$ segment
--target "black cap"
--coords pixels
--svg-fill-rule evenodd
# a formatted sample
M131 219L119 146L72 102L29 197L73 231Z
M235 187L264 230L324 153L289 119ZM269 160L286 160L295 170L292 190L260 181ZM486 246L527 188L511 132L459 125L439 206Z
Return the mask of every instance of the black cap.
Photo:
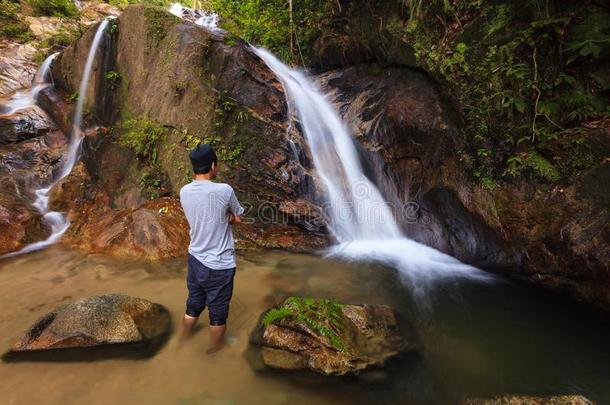
M192 165L195 170L198 169L211 168L212 163L216 162L217 158L216 154L214 150L210 145L206 144L200 144L194 149L190 152L189 157L191 161Z

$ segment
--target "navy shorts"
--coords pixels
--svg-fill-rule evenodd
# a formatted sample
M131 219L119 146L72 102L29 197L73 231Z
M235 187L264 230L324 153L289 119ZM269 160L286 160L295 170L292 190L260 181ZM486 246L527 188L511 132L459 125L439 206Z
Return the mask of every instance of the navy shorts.
M233 283L235 272L235 268L216 270L208 268L193 256L189 254L188 259L188 270L187 277L188 297L186 303L186 314L192 317L198 317L207 306L209 311L210 325L225 325L228 315L230 302L233 290Z

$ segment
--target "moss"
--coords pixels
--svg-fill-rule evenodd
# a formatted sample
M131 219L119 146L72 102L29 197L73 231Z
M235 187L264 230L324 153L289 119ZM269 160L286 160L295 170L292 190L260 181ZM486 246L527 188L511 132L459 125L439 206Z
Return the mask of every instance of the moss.
M69 17L76 17L79 13L78 9L71 0L27 0L36 15L46 16Z
M70 45L74 42L82 35L83 31L83 27L79 26L74 28L62 27L57 31L57 33L46 39L42 41L39 45L39 47L44 48L53 48L58 47L62 48Z
M158 143L164 140L167 135L168 129L156 122L148 119L130 119L122 123L122 132L120 136L119 141L122 145L127 147L132 150L141 158L146 162L155 165L157 161L157 151Z
M27 42L33 39L33 35L29 28L29 26L21 15L21 7L19 3L8 0L0 0L0 35L6 37L22 42Z
M113 89L115 89L119 87L122 79L122 75L119 73L115 71L107 71L104 75L107 84Z
M171 27L182 20L168 12L165 8L150 6L147 5L144 9L144 14L148 22L147 32L154 47L158 46L166 36Z

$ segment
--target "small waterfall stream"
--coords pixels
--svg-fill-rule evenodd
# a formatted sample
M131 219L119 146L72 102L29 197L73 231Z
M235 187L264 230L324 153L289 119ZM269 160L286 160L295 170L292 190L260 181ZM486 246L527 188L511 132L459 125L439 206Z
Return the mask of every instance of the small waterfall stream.
M33 205L42 215L44 221L51 229L51 234L47 239L30 244L15 252L2 256L10 257L42 249L57 242L70 226L70 221L64 213L49 210L49 193L62 179L69 175L78 160L83 137L82 128L82 118L87 91L97 50L109 21L107 18L101 21L90 47L79 87L79 95L76 105L68 150L57 176L48 186L35 190L36 199ZM32 87L28 92L34 95L32 99L35 104L37 94L51 83L45 82L52 62L57 54L53 54L45 60L35 78Z
M377 188L364 174L354 142L339 115L314 83L301 72L288 67L266 49L253 48L257 54L279 78L285 90L290 109L296 112L313 158L313 162L325 192L326 202L322 208L327 213L328 228L338 243L329 250L329 255L354 260L369 260L385 263L400 270L408 282L417 290L425 287L425 282L432 279L453 276L484 279L490 277L482 272L432 248L408 239L399 228L395 216L402 214L402 207L393 207L385 201Z
M4 111L1 115L12 115L22 110L30 108L36 104L38 95L42 90L52 84L49 75L50 66L58 53L53 53L44 60L32 81L31 87L27 89L17 91L12 95L4 105L8 110Z

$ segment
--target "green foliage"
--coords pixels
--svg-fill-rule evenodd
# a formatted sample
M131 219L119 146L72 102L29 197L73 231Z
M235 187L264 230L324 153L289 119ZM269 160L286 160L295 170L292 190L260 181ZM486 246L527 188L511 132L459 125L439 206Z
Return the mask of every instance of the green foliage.
M159 192L159 188L161 185L161 181L158 175L150 171L145 171L140 178L139 183L142 189L144 196L149 199L156 199L160 196Z
M285 320L290 320L301 324L305 326L317 335L326 338L331 345L338 350L343 351L349 350L341 336L344 331L344 320L342 310L342 305L335 301L326 299L316 299L309 297L289 297L281 307L272 309L266 312L261 321L265 326Z
M33 35L28 26L26 22L20 21L4 24L0 30L0 34L7 37L15 39L22 42L26 42L33 39Z
M27 0L32 7L35 14L45 16L68 17L76 17L79 13L77 8L72 0Z
M555 2L537 0L518 7L511 4L461 0L452 2L436 0L425 3L407 0L410 12L409 21L401 36L414 50L419 63L445 85L459 102L464 120L462 135L471 158L465 160L474 175L486 188L504 176L513 177L528 173L543 181L553 182L561 180L561 173L553 163L539 152L549 143L571 136L575 133L565 129L577 129L588 120L608 116L607 89L603 87L604 80L595 80L590 72L607 70L608 46L610 42L610 16L608 11L587 3L558 7ZM582 145L575 145L573 152L583 163Z
M331 3L323 0L292 0L293 7L292 26L290 15L289 2L285 0L206 0L205 5L218 13L222 18L221 25L228 31L239 36L252 43L263 46L271 50L282 59L289 62L303 62L312 49L313 42L320 34L318 26L319 21L332 5Z
M0 35L6 37L22 42L26 42L33 39L33 35L29 28L29 26L23 18L19 15L21 8L19 2L15 2L8 0L0 0Z
M78 91L74 91L68 98L68 101L72 103L74 103L78 100L79 96L79 92Z
M83 28L79 26L80 27L73 28L61 27L55 34L41 42L39 46L42 48L66 47L74 42L81 36L83 32Z
M156 122L146 119L130 119L122 123L123 131L119 139L120 143L134 151L142 159L154 165L157 160L157 144L166 138L167 129Z
M150 6L152 7L146 7L144 11L148 24L148 35L154 46L158 46L167 34L168 30L180 20L179 18L171 14L165 8Z
M111 71L107 71L104 75L104 77L109 86L113 89L117 88L120 84L122 77L119 72Z
M117 34L119 30L119 20L116 18L115 18L107 20L109 21L108 32L113 35L113 34Z

